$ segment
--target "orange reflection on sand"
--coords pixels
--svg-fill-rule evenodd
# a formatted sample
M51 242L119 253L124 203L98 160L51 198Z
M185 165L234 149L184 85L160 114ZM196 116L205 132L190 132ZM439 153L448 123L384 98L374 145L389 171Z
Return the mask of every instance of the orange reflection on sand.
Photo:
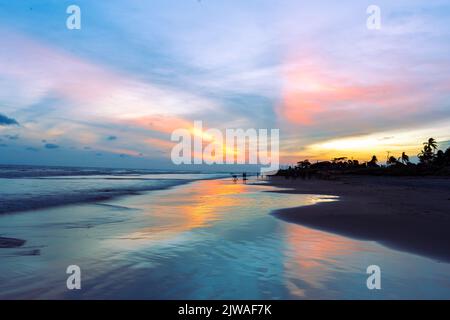
M142 240L163 240L174 238L181 233L195 229L209 226L215 221L222 220L221 214L227 207L234 207L239 205L239 199L230 195L242 193L247 186L240 184L235 184L229 181L217 180L209 180L198 183L192 183L189 188L177 188L168 192L166 191L164 197L159 197L155 196L154 200L146 207L141 208L152 218L156 218L158 222L151 226L145 227L123 237L125 239Z
M286 224L285 232L288 251L284 265L286 273L286 285L292 294L301 297L305 297L305 289L309 288L324 289L323 281L330 277L333 270L338 263L337 258L342 259L342 257L348 256L356 251L362 251L367 249L362 245L358 245L354 240L293 224ZM292 281L295 279L300 279L307 284L303 289L298 282Z

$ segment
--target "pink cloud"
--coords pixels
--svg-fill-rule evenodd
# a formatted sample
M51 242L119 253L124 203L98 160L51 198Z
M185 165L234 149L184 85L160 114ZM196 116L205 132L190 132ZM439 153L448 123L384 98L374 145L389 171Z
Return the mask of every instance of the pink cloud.
M366 117L371 114L377 117L403 117L424 112L425 108L439 99L445 91L445 84L449 81L428 77L428 73L399 68L392 68L391 74L370 72L365 65L347 66L344 70L340 65L323 58L316 54L311 53L308 55L291 56L287 59L281 75L282 79L281 98L276 110L281 120L286 123L307 126L319 125L323 122L327 123L332 119L345 118L349 124L359 118ZM382 65L384 61L377 62Z
M97 63L78 57L54 46L34 40L12 31L0 31L0 36L3 41L0 53L0 74L7 78L11 78L18 82L21 87L38 88L42 95L38 99L50 94L66 100L66 111L65 116L75 113L82 118L133 118L139 116L159 114L183 114L187 111L206 110L217 107L214 102L200 96L154 83L145 82L131 74L126 74Z
M121 81L118 76L104 69L59 49L31 39L15 32L9 30L7 31L0 31L0 36L3 40L2 49L0 52L0 69L1 74L11 77L30 86L37 86L41 88L44 95L46 90L51 90L58 95L80 102L92 101L92 100L106 95L119 85Z

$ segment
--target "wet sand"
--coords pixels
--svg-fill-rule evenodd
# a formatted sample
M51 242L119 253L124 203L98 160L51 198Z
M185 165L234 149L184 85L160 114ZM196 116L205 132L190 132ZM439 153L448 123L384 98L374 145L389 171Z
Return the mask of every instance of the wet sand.
M335 180L320 180L316 179L306 180L288 180L282 177L272 177L270 184L279 187L292 189L287 191L278 191L285 193L335 195L340 197L340 201L336 202L321 203L316 205L276 210L273 215L283 220L326 231L359 239L376 241L383 245L399 250L424 256L440 261L450 262L450 178L411 178L351 176L345 176Z

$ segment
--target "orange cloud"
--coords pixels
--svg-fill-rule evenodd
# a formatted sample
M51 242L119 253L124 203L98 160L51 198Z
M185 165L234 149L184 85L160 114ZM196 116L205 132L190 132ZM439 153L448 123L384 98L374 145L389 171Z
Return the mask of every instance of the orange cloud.
M126 119L121 120L121 123L129 124L154 131L164 133L170 135L174 130L182 128L189 129L192 127L193 123L180 117L175 116L157 115L147 115L149 116L144 116Z
M153 147L155 147L163 149L169 149L173 147L174 143L174 142L167 140L160 139L156 138L146 138L144 141Z

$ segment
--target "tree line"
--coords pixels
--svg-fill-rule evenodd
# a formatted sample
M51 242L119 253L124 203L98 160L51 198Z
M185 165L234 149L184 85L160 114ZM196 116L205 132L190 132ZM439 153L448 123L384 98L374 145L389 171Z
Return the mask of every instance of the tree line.
M294 166L289 166L288 168L279 170L278 175L296 178L296 177L309 178L315 175L327 177L337 173L355 174L390 175L450 175L450 147L444 151L438 149L438 144L434 138L430 138L423 143L422 149L417 156L418 163L412 162L407 154L403 151L398 157L388 154L385 164L381 164L376 155L373 155L370 160L362 162L358 160L349 159L348 157L338 157L328 161L316 161L314 164L307 159L300 161Z

